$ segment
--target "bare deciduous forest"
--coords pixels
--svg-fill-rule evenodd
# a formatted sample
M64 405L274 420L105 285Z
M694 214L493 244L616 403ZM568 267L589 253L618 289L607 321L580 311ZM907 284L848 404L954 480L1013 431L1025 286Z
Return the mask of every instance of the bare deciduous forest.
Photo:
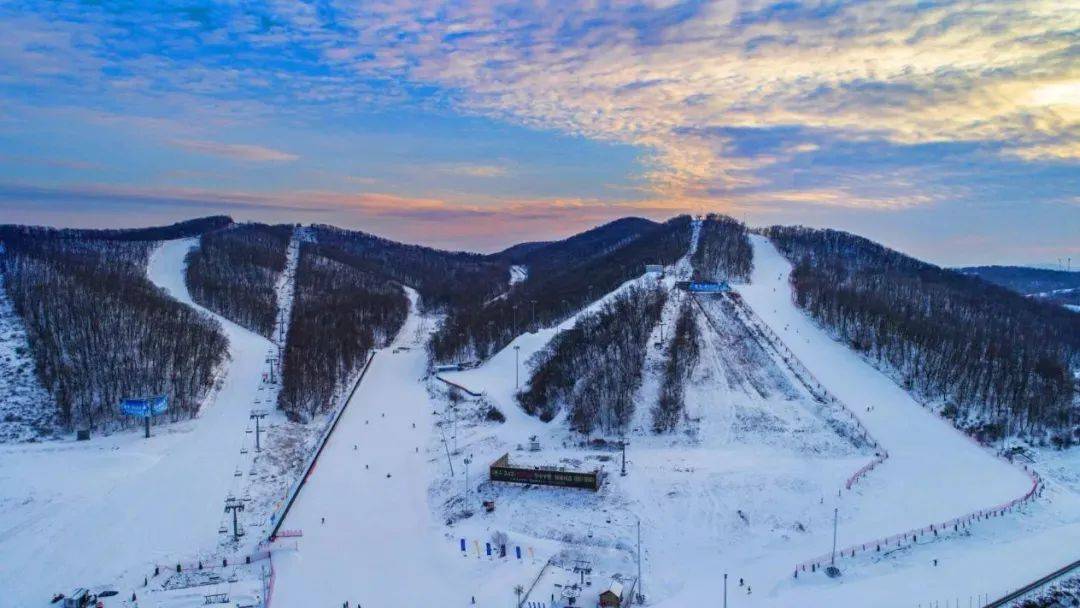
M600 312L583 316L572 328L557 335L536 357L532 364L533 374L526 389L517 394L518 400L526 411L548 422L565 408L569 409L569 423L576 432L589 433L598 430L607 433L623 432L632 417L635 407L634 398L641 381L648 339L661 314L667 295L662 289L634 286L606 303Z
M1065 446L1078 440L1077 385L1070 371L1080 358L1080 316L1063 308L1031 300L983 280L921 262L858 236L842 232L795 227L771 227L766 233L795 266L791 277L798 305L852 346L878 364L896 373L904 386L931 400L943 400L943 413L961 427L986 440L1010 434L1019 434Z
M659 399L652 413L652 425L655 432L670 432L675 430L685 411L685 385L698 361L701 347L701 336L696 321L694 308L689 296L681 303L672 338L667 347L667 357L660 389Z
M274 290L276 281L285 267L287 246L293 229L291 225L239 224L203 235L199 246L188 255L186 281L194 301L238 324L264 336L272 336L278 304Z
M295 301L287 337L283 371L283 386L279 396L278 406L293 420L306 420L333 407L335 398L363 367L372 348L382 346L396 334L407 316L408 301L401 286L380 275L376 275L334 257L334 253L320 244L302 242L297 272Z
M716 214L709 214L702 223L699 238L698 246L691 259L695 281L748 281L753 267L752 250L745 225L730 217Z
M229 218L206 218L165 227L125 231L60 230L20 227L0 227L0 240L4 249L0 264L14 308L24 321L39 380L54 398L61 422L70 428L113 428L138 422L119 415L116 407L122 398L166 393L170 398L170 417L174 420L193 416L212 384L215 370L225 357L227 342L216 323L166 296L146 279L145 268L153 239L191 236L227 223Z

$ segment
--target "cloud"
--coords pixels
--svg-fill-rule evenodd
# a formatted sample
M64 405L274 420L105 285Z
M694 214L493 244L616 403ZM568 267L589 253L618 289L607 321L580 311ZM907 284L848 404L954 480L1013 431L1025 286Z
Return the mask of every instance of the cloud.
M443 167L442 171L446 173L478 178L489 178L502 177L507 175L508 171L506 167L495 165L456 164Z
M1075 33L1080 27L1080 11L1062 10L1061 0L1007 0L975 4L958 0L912 3L903 0L812 2L747 1L607 3L454 3L447 0L372 0L356 4L331 0L323 7L287 1L243 8L215 2L196 19L178 20L164 3L135 4L123 17L87 5L39 4L30 18L0 7L0 82L32 84L71 104L100 98L99 106L135 108L147 116L195 115L194 123L245 124L255 118L293 119L309 111L335 117L353 111L412 109L464 112L590 138L640 146L646 153L643 198L685 207L709 200L727 203L752 187L785 191L778 158L826 154L825 141L882 141L898 147L967 141L1023 163L1080 162L1080 62L1076 61ZM173 142L195 152L255 162L295 161L297 155L262 147L183 138ZM734 132L792 128L794 140L775 154L744 153ZM881 206L885 196L828 196L820 189L801 203ZM477 179L506 176L506 167L462 163L450 172ZM894 199L923 205L929 198L912 185ZM799 141L799 133L814 133L814 141Z
M186 150L203 154L250 162L285 162L297 160L300 156L290 153L257 145L237 144L229 144L211 141L193 140L171 140L170 143Z

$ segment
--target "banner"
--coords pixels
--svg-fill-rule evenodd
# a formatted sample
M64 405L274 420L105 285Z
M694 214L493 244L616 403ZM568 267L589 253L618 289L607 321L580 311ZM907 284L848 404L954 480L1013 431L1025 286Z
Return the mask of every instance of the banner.
M168 408L168 399L167 394L153 397L124 399L120 405L120 410L125 414L133 416L146 417L163 414Z

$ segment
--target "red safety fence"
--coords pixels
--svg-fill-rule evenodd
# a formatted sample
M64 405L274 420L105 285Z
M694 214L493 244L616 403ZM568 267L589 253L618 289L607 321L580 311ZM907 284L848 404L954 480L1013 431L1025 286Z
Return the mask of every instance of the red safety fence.
M889 456L887 451L882 451L876 458L862 467L849 477L845 484L845 488L850 490L852 486L860 480L860 479L886 460Z
M978 521L1001 516L1034 499L1039 491L1042 481L1038 473L1026 465L1021 465L1032 484L1026 493L1005 503L976 511L939 523L933 523L921 528L845 547L836 552L836 557L853 557L860 552L872 551L878 552L891 546L899 547L905 544L914 544L919 538L931 534L935 537L950 530L956 531ZM763 322L750 307L739 298L729 298L745 316L744 324L754 329L783 359L812 393L816 390L825 401L840 406L874 447L880 447L856 413L829 391L783 342L768 325ZM889 453L883 449L873 461L863 466L848 478L844 487L849 489L889 457ZM794 573L797 578L799 572L815 571L832 560L833 554L829 553L796 565ZM956 428L951 422L935 412L948 427L982 449L987 449L973 437Z
M915 544L918 540L932 534L936 539L942 532L957 531L979 521L1002 516L1016 508L1033 500L1037 495L1042 484L1041 478L1036 471L1026 465L1020 465L1033 483L1026 493L1005 503L979 510L939 523L933 523L920 528L865 542L844 547L836 552L836 557L852 557L861 552L879 552L890 547L898 547ZM833 554L829 553L796 565L794 577L798 577L799 572L814 572L819 568L832 561Z

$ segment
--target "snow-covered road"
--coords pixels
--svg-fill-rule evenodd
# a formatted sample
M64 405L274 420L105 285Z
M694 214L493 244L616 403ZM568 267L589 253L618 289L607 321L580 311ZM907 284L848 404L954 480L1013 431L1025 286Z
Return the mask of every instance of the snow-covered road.
M0 606L46 605L54 592L116 581L119 575L126 583L141 582L153 562L212 552L218 544L224 498L234 479L233 474L270 342L194 304L184 282L185 255L197 242L196 238L165 242L151 257L147 276L173 297L216 318L227 335L231 360L227 362L219 391L211 397L195 420L154 429L154 436L143 440L140 429L78 443L69 441L32 446L20 445L0 450L0 588Z

